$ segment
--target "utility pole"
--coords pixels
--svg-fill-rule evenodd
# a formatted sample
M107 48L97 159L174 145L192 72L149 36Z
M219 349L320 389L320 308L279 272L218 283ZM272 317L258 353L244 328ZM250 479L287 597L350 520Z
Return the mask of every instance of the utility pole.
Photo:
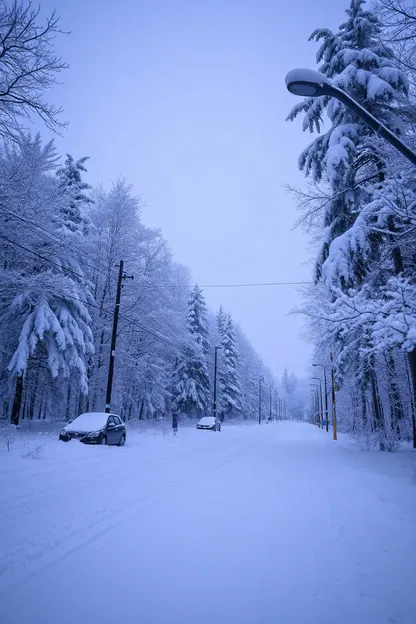
M332 414L333 436L333 440L337 440L337 431L336 408L336 402L335 387L335 383L333 363L333 356L331 351L330 356L331 364L331 368L332 402Z
M279 393L275 392L275 410L276 420L280 419L279 418L278 403L278 394Z
M272 419L272 390L273 384L270 384L270 388L269 407L269 420L271 423Z
M216 423L217 421L217 355L218 351L221 347L216 345L215 349L214 362L214 379L213 400L213 415Z
M106 398L105 409L105 413L110 413L111 405L112 386L113 382L115 358L115 354L118 323L122 283L123 279L133 279L133 275L129 276L125 275L123 269L124 265L124 261L120 260L118 280L117 285L116 300L113 318L113 325L111 342L109 366L107 384Z
M261 376L259 376L259 425L261 425L262 419L262 382L264 378Z

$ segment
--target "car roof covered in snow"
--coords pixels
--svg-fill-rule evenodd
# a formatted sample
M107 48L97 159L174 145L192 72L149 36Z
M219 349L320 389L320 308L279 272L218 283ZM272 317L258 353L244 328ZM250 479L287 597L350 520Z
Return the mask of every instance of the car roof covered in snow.
M88 413L84 413L79 416L70 423L63 428L67 431L76 431L87 432L92 431L103 428L106 425L108 418L111 414L100 412L92 412Z
M212 416L206 416L202 418L201 418L198 424L207 425L215 424L215 418Z

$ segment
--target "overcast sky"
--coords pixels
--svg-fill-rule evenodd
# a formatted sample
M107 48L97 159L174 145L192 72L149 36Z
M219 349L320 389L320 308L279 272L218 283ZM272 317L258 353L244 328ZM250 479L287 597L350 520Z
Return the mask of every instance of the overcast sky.
M306 236L291 229L297 216L295 202L284 190L284 184L300 185L304 183L297 167L297 158L311 136L303 133L300 124L284 121L296 98L285 91L284 76L293 67L315 67L316 44L306 41L316 27L336 28L344 19L347 0L296 0L282 3L275 0L121 0L107 4L101 0L43 0L42 13L56 7L62 18L62 28L72 33L55 41L58 52L71 66L63 76L64 84L55 91L52 98L63 106L70 125L57 144L60 151L71 153L75 158L90 155L88 181L93 184L103 182L106 186L120 175L135 183L137 193L143 194L147 205L143 213L144 223L161 228L178 261L188 266L199 285L311 280L312 271ZM270 288L206 289L205 294L212 309L222 304L242 327L267 364L280 376L285 366L300 375L310 359L310 346L301 339L302 321L287 314L301 301L293 285Z

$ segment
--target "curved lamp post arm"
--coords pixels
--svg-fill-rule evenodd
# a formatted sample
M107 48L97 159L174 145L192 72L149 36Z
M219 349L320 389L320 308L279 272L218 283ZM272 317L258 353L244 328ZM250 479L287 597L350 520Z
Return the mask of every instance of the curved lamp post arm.
M416 154L380 121L370 113L353 98L343 90L333 85L329 79L323 74L317 71L308 69L296 69L289 72L286 77L286 85L288 90L292 93L296 95L307 97L329 96L337 99L350 109L378 134L392 145L413 164L416 165Z

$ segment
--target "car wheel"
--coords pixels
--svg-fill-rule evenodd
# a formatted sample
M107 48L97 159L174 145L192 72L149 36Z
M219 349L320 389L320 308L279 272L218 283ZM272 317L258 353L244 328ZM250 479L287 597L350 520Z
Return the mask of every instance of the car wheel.
M126 438L125 434L123 434L120 439L119 444L118 442L118 446L124 446L126 439Z
M104 435L100 443L102 445L107 445L107 437Z
M67 442L69 442L69 439L67 438L60 438L60 441Z

